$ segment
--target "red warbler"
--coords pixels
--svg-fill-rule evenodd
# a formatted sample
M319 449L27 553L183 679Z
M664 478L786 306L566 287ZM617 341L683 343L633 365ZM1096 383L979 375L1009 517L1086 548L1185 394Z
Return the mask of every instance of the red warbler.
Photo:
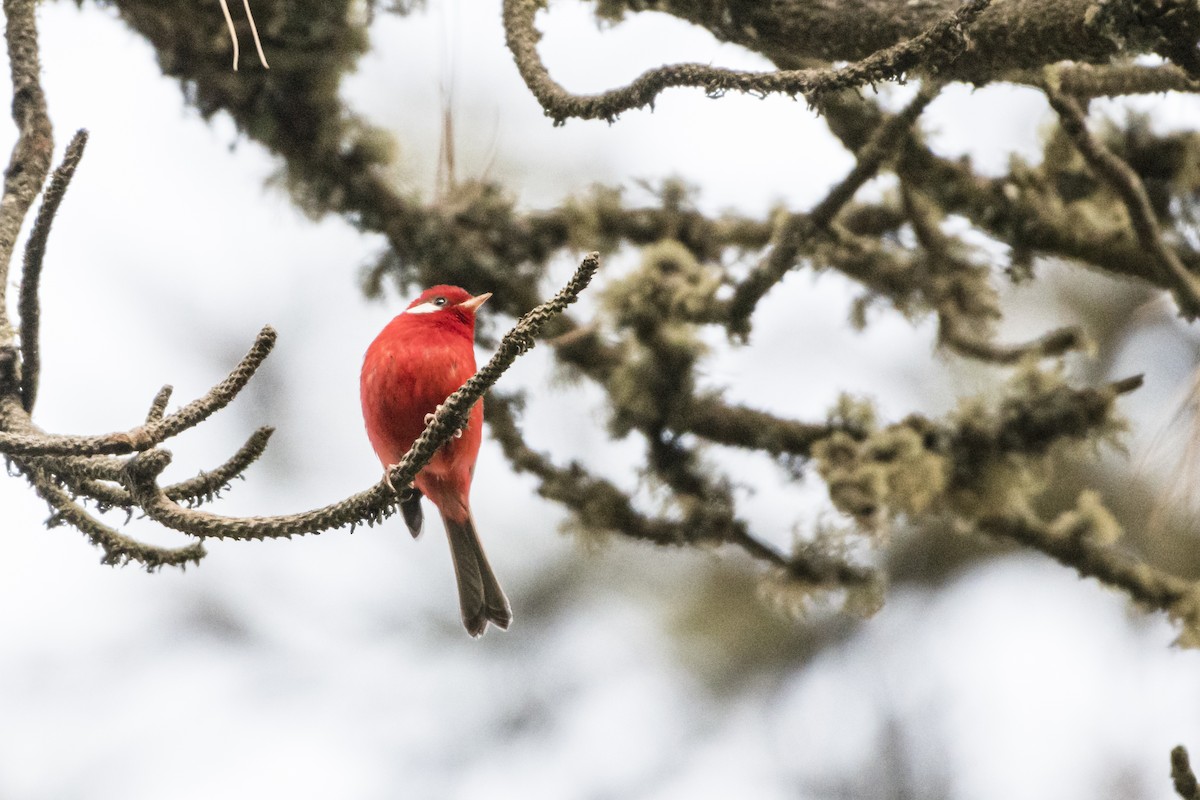
M387 325L366 350L360 381L361 403L368 437L385 470L399 461L426 427L428 417L476 371L474 351L475 314L491 293L473 296L459 287L441 285L426 290ZM463 625L472 636L482 636L489 623L506 630L512 618L509 604L487 560L478 537L469 503L469 493L482 435L483 399L472 408L466 427L437 451L430 462L416 475L412 489L400 489L402 514L414 539L420 534L423 517L420 500L427 496L437 508L445 525L457 581Z

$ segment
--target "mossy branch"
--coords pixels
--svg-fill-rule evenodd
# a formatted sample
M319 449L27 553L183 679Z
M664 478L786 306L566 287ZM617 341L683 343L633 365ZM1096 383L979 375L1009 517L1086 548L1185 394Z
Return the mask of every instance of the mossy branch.
M574 95L555 82L538 54L537 45L541 35L535 27L535 16L543 4L537 0L504 0L505 38L522 78L547 115L560 125L569 118L613 120L624 111L653 105L655 98L668 87L702 87L711 97L733 91L763 96L771 94L806 97L810 104L819 106L823 98L836 92L898 79L916 68L933 72L952 63L969 45L966 29L989 5L991 0L969 0L921 33L905 41L880 50L863 59L839 69L813 69L749 72L725 69L702 64L675 64L649 70L626 86L593 95Z
M1162 233L1144 185L1135 171L1122 159L1106 147L1087 130L1085 115L1076 100L1062 93L1054 85L1053 72L1044 90L1048 100L1059 116L1063 129L1092 168L1110 183L1124 204L1139 244L1155 261L1172 288L1182 314L1191 321L1200 316L1200 277L1186 267L1176 252L1164 243Z

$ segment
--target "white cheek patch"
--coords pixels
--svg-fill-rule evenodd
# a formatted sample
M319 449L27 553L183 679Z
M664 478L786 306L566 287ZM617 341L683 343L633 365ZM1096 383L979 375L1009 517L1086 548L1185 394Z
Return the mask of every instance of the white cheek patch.
M408 309L403 313L410 314L424 314L433 313L442 309L442 306L438 306L433 302L426 302Z

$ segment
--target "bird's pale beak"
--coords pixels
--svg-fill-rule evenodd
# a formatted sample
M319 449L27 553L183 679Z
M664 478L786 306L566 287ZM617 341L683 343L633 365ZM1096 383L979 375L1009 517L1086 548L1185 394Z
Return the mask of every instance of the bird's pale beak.
M492 295L492 293L488 292L473 297L460 303L458 307L467 309L474 312L488 300Z

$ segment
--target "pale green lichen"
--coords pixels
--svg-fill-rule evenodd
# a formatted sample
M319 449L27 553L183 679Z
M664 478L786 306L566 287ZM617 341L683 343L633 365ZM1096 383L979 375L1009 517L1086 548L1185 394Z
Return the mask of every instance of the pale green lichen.
M1006 395L994 402L977 397L964 402L941 423L916 415L875 431L871 418L860 408L849 409L844 399L830 418L857 418L872 425L855 431L838 430L813 445L813 463L826 483L832 503L841 512L853 518L863 530L878 534L897 518L916 518L933 514L960 521L978 520L1029 508L1045 486L1055 458L1064 452L1091 445L1124 429L1113 413L1114 389L1070 388L1058 370L1041 370L1026 364L1015 376ZM1061 516L1055 523L1059 530L1109 544L1120 534L1119 526L1094 492L1082 494L1075 509Z
M1120 524L1105 506L1099 494L1092 490L1084 490L1077 498L1075 508L1062 513L1051 523L1050 530L1056 536L1066 538L1083 538L1101 546L1108 546L1113 544L1121 537L1122 531Z
M674 239L664 239L643 248L641 266L628 276L610 285L604 294L605 307L619 326L661 325L665 320L690 320L702 318L713 306L715 294L720 285L720 278L716 271L701 263L686 246Z

